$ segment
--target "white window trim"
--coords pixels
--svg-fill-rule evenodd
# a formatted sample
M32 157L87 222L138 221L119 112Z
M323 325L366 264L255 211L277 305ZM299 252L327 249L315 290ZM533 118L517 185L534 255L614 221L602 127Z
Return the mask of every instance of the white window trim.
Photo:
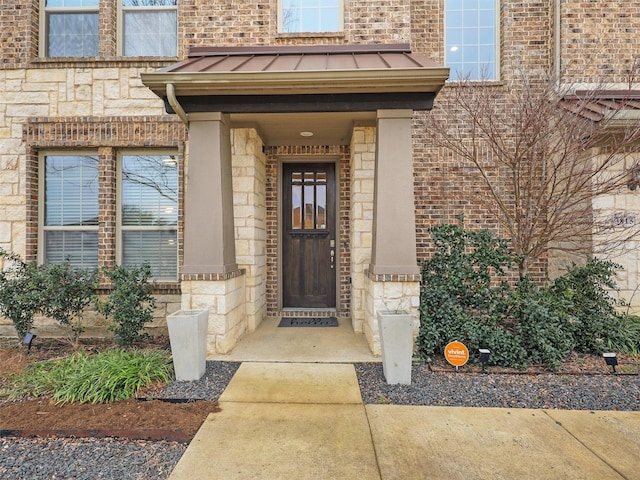
M339 21L338 30L334 32L302 32L304 31L287 32L283 31L283 0L277 0L277 31L279 35L305 36L324 35L331 34L340 33L344 32L344 17L345 13L344 6L344 0L339 0Z
M153 6L131 7L124 7L122 4L122 0L116 0L117 4L117 23L116 27L117 41L117 55L123 57L124 57L124 13L127 11L165 11L176 10L176 34L178 32L179 15L178 8L180 0L176 0L176 5L170 6ZM178 51L179 45L179 36L176 35L176 52ZM167 57L158 55L157 58L174 58L174 56ZM126 57L129 58L136 58L134 57Z
M44 226L46 203L45 191L46 177L45 158L49 156L93 156L99 158L98 151L84 150L79 151L71 150L52 150L50 151L43 151L39 152L38 167L38 222L37 249L37 261L40 265L45 262L44 249L44 241L45 231L99 231L99 225L91 226Z
M500 43L501 35L501 29L500 14L501 0L494 0L495 4L495 40L494 38L495 46L495 78L485 79L488 82L499 82L501 79L501 41ZM446 15L447 11L445 6L443 10L443 17L444 63L447 67L447 41L446 34L447 26ZM452 78L455 72L452 73L447 81L447 83L459 81ZM471 79L470 82L482 82L484 79Z
M130 226L122 226L122 190L123 186L122 177L123 166L122 157L127 156L143 155L152 156L174 156L178 159L178 152L170 150L140 149L134 150L119 150L117 153L116 195L116 243L115 247L116 251L116 263L122 266L123 244L123 232L128 230L131 231L139 231L143 230L150 231L175 231L179 234L179 195L176 199L178 210L176 213L178 221L175 226L140 226L136 225ZM175 281L179 281L179 245L176 245L176 264L178 268L177 274ZM167 280L159 280L163 282L171 281ZM177 173L179 182L179 170Z
M46 0L40 0L39 32L39 38L38 53L41 58L69 58L67 57L49 57L47 53L49 38L49 33L47 29L47 17L49 13L96 13L99 17L99 5L90 7L46 7Z

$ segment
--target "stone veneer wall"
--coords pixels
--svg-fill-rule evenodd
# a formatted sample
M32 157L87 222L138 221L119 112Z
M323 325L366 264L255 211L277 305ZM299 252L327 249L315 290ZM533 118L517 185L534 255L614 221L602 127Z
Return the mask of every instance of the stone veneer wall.
M377 319L378 312L399 310L408 312L413 317L414 337L414 346L418 333L419 325L420 275L372 275L367 270L365 280L365 320L363 326L364 333L370 348L375 355L381 355L380 338Z
M351 193L350 206L351 226L350 233L351 255L351 316L354 332L364 332L365 316L366 270L371 262L372 246L373 201L375 166L376 128L372 126L356 126L353 131L350 148L351 154Z
M248 333L254 331L266 316L266 286L267 282L266 233L266 156L263 152L263 143L255 129L231 129L232 164L236 258L239 268L245 269L246 305L246 320Z
M209 312L208 323L207 354L228 353L236 344L238 339L244 335L247 329L246 314L246 304L245 279L244 270L239 270L231 274L222 275L196 274L183 276L181 310L205 310Z

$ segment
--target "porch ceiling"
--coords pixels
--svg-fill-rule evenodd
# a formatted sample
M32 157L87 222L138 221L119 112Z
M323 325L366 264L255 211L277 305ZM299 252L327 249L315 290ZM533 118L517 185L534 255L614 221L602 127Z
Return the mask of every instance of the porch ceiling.
M449 69L438 65L425 55L412 53L408 44L381 45L328 45L304 46L192 48L187 59L156 72L142 73L142 82L164 101L168 113L178 113L186 123L190 113L219 111L230 114L235 125L252 124L257 127L268 145L289 144L347 144L353 124L374 121L376 109L431 109L436 93L441 89L449 75ZM302 131L314 133L311 137L299 136Z
M375 112L334 112L332 113L284 113L262 114L231 114L231 123L233 128L246 127L256 128L266 146L289 145L345 145L350 142L353 125L375 125ZM302 132L310 132L313 136L302 136Z

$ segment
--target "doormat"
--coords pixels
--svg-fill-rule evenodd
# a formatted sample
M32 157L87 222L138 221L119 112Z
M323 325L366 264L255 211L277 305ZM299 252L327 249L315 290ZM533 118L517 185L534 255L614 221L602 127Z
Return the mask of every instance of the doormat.
M336 317L326 317L306 318L290 317L282 318L278 326L281 327L338 327L338 321Z

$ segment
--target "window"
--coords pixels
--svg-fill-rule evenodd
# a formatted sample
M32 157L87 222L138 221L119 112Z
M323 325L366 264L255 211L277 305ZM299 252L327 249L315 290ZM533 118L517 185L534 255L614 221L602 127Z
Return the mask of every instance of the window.
M122 0L122 52L124 56L177 56L177 0Z
M288 33L305 32L311 33L326 32L337 32L342 30L342 0L280 0L279 24L280 32Z
M291 174L292 219L291 224L293 230L308 229L327 229L326 211L327 205L327 172L302 172L298 171Z
M451 80L467 79L474 80L497 80L499 74L497 56L498 41L497 14L497 0L445 0L445 63L451 70Z
M153 276L156 280L177 281L177 248L178 190L177 162L175 156L167 155L121 155L120 176L121 180L119 213L121 234L120 263L124 266L135 266L149 261Z
M44 0L44 31L46 31L46 44L44 54L49 57L93 57L98 56L98 8L99 0Z
M98 157L89 155L51 155L44 157L44 183L43 187L44 195L42 249L45 262L60 263L68 260L75 267L92 269L98 267Z

